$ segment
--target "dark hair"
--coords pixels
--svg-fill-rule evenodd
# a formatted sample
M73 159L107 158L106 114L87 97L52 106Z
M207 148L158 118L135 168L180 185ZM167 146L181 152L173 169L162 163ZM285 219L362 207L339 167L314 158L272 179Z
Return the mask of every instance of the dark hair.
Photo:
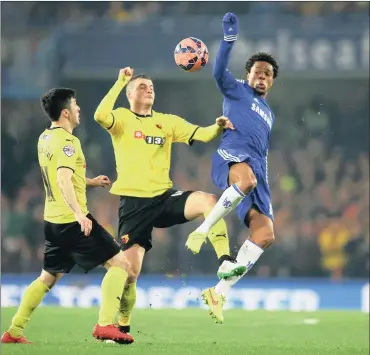
M75 90L68 88L53 88L47 92L43 95L42 95L40 100L42 108L45 113L51 121L58 121L62 110L67 108L70 106L70 102L72 98L76 98L76 94Z
M267 53L263 52L258 52L250 57L246 63L245 68L246 72L250 74L251 69L255 63L260 61L262 62L266 62L272 65L273 69L273 78L276 78L279 74L279 66L273 56Z

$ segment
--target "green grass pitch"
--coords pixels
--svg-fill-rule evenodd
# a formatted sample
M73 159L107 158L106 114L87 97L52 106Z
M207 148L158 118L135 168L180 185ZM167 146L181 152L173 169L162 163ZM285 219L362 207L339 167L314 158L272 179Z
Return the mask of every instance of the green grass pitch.
M36 311L25 333L32 345L2 345L1 354L8 355L28 354L33 355L61 355L65 354L88 355L124 355L128 354L149 355L297 355L369 355L369 315L358 312L328 312L301 313L233 310L225 311L225 323L221 325L214 324L205 310L196 309L174 310L139 309L134 311L132 334L135 338L135 343L131 345L105 344L94 340L91 336L91 330L96 321L98 309L68 309L44 307ZM6 329L15 311L15 308L4 308L1 315L1 331Z

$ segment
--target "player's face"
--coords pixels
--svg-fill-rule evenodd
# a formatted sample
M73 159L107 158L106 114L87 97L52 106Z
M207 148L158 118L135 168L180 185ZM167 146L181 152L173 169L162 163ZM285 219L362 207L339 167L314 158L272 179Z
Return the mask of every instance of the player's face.
M261 95L265 95L272 86L274 81L273 76L273 69L272 65L266 62L255 62L251 70L247 75L247 80L249 85L254 88L257 93Z
M127 93L129 101L137 105L141 105L152 106L154 102L155 95L154 88L152 81L147 79L143 79L139 78L140 79L136 79L132 84L131 90Z
M77 103L75 98L72 98L70 102L70 108L65 110L68 112L68 118L71 123L74 127L80 124L80 108Z

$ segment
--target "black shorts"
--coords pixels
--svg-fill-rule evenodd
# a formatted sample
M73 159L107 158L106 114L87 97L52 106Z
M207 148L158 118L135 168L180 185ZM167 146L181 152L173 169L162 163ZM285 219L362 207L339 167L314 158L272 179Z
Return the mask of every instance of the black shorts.
M44 264L44 269L52 274L59 273L67 273L77 264L87 272L96 267L104 263L120 252L120 247L118 243L94 218L91 214L86 215L92 222L92 229L89 236L84 235L78 222L74 222L62 224L56 224L45 221L44 226L45 241Z
M119 229L118 231L122 245L122 250L129 249L132 245L137 244L149 251L152 247L152 233L153 227L160 228L167 228L176 225L188 222L184 215L186 201L192 191L184 192L170 189L161 195L148 198L125 196L121 196L119 208Z

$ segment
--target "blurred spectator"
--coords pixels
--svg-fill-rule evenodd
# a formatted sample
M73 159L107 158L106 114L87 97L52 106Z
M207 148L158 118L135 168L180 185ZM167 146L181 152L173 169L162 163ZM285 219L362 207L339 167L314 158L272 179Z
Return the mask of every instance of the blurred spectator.
M368 13L369 7L369 2L250 2L193 2L165 2L113 1L107 2L103 1L85 2L78 1L70 2L52 1L40 2L30 1L24 2L3 3L2 8L2 29L6 34L9 28L15 28L11 25L17 23L17 32L27 31L27 25L38 29L54 27L63 23L80 25L89 19L92 21L104 17L118 23L130 21L141 21L149 17L165 15L175 16L186 15L212 15L219 16L231 10L239 15L251 13L257 15L291 14L304 17L320 16L329 14L340 15L347 15L359 13Z
M327 271L329 275L332 275L336 278L340 278L343 274L343 270L347 262L346 254L344 249L350 239L350 235L349 231L339 217L341 216L337 216L328 220L329 225L324 229L320 232L318 241L320 246L322 257L321 261L323 269Z
M125 7L125 3L123 2L115 1L111 1L110 3L109 1L109 6L105 15L108 18L117 22L124 22L130 20L132 15Z

